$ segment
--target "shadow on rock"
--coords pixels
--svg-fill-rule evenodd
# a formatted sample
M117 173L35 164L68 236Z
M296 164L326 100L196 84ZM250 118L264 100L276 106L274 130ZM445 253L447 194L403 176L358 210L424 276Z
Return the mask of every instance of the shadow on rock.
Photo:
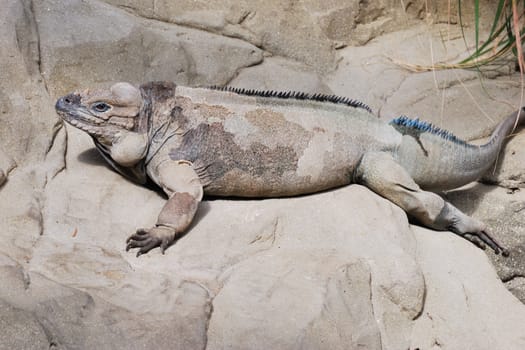
M107 168L112 170L111 166L106 162L102 156L97 150L96 148L91 148L79 154L77 158L79 161L88 165L101 166L103 166Z

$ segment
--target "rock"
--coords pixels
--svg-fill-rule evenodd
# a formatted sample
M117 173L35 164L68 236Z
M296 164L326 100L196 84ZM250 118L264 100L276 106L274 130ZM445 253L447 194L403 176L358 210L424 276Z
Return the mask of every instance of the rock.
M30 2L20 1L2 1L2 21L0 21L0 77L0 143L0 148L3 149L0 164L5 176L16 163L16 170L9 173L9 180L0 187L0 222L9 229L3 238L1 251L8 252L16 261L26 261L31 258L33 244L37 241L42 231L41 216L42 191L48 178L53 172L56 162L46 163L45 160L56 131L55 127L58 119L54 110L54 104L40 75L38 55L38 36L34 14Z
M432 39L436 61L457 53L452 50L463 50L457 41L462 39L458 37L447 44L448 51L444 51L439 43L442 37L422 29L418 31L402 31L382 36L364 47L349 47L341 50L342 59L337 70L331 74L327 84L336 93L369 102L373 109L386 121L402 114L423 119L450 130L461 138L472 139L489 134L496 124L514 110L502 101L519 101L520 91L514 87L520 83L502 85L502 81L520 77L497 74L490 80L485 79L480 85L477 73L466 71L442 71L412 74L391 62L387 57L406 62L431 63L422 54L430 51L418 49L414 42L427 44ZM483 220L501 242L513 252L508 260L498 257L493 259L500 277L505 281L525 273L523 251L524 237L522 204L525 200L520 192L509 194L507 189L495 189L481 185L467 191L450 191L447 197L459 208ZM512 189L522 187L525 147L521 147L523 135L518 131L516 136L509 140L498 160L497 167L483 176L483 181ZM511 287L515 295L524 295L521 283ZM379 80L381 88L376 88ZM464 101L473 101L472 105Z
M244 68L228 85L250 89L259 89L285 91L301 91L311 93L319 93L332 94L330 88L324 83L319 75L310 71L303 65L291 62L282 58L276 57L268 57L262 63L253 67Z
M318 72L328 72L336 67L336 46L342 43L346 45L362 43L364 40L357 40L356 32L367 40L373 37L372 32L376 35L392 29L397 26L404 26L408 24L402 10L393 0L377 2L367 2L340 0L326 2L314 0L297 2L289 1L215 1L199 4L189 0L179 1L175 4L169 1L143 2L132 0L106 0L107 3L124 8L138 15L184 26L201 29L219 34L242 39L264 49L272 54L294 59L310 66ZM370 30L367 25L359 26L370 21L376 21L381 24ZM422 1L411 1L410 3L422 3ZM413 18L411 13L408 17Z
M446 198L466 213L483 220L494 236L500 243L510 251L510 256L506 258L489 253L491 259L500 278L504 281L515 296L525 303L523 296L525 292L525 288L516 278L525 275L525 222L524 218L525 204L525 191L510 191L505 188L478 184L471 188L448 192Z
M38 57L38 41L37 37L35 19L29 3L20 1L2 1L2 21L0 21L0 44L2 48L0 52L0 111L0 148L19 166L35 163L44 158L53 135L53 127L57 120L56 114L48 94L39 74ZM0 166L6 170L6 157L0 157Z
M498 279L492 267L486 263L486 256L483 251L468 247L468 243L452 235L441 236L440 233L432 234L427 230L413 226L418 248L418 262L425 277L426 290L425 307L423 312L414 322L410 349L428 349L432 348L451 349L465 348L463 341L468 333L470 347L474 349L519 349L525 347L522 319L525 315L525 307L498 283ZM505 316L501 318L492 316L497 313ZM459 244L450 244L452 240ZM477 327L469 327L478 323Z
M189 28L185 28L136 17L106 4L94 1L68 1L54 0L50 1L35 2L35 11L38 21L41 48L42 73L53 96L58 96L81 87L85 87L116 80L137 83L154 80L163 80L174 81L183 85L224 85L243 67L254 65L262 61L262 51L256 47L241 41ZM109 32L106 26L110 23L113 29Z
M20 265L9 261L5 256L0 255L0 259L5 261L0 267L0 276L5 283L0 289L0 322L4 327L0 339L0 348L47 349L51 348L84 349L105 349L109 348L136 349L151 347L165 349L171 348L182 349L204 349L206 338L205 332L208 309L206 298L200 300L206 293L185 285L177 286L178 294L176 310L165 309L161 312L152 313L147 311L127 310L109 303L98 297L92 291L82 291L73 286L65 286L52 281L38 273L23 269ZM97 286L86 286L90 290ZM204 307L198 305L202 300Z
M196 327L188 324L188 318L203 312L195 321L205 321L208 300L212 303L207 336L208 348L221 348L227 345L244 348L270 343L280 348L297 346L297 334L306 333L303 344L316 344L318 332L330 334L338 330L352 330L345 339L331 338L332 344L345 347L359 340L377 345L379 333L387 345L407 344L411 321L423 307L424 281L413 259L415 246L402 211L363 187L355 186L314 196L284 200L277 199L242 201L215 200L206 204L197 225L163 256L155 252L139 259L123 251L125 236L138 226L154 220L162 200L154 193L125 182L111 182L117 175L100 166L86 167L73 157L67 160L69 168L55 177L47 187L44 220L45 231L35 248L28 271L90 292L93 298L101 298L120 308L139 313L184 315L184 326L175 332L181 341L185 340L185 332ZM61 192L59 188L69 188L73 180L77 186L99 188L100 191L78 192ZM126 207L119 204L122 193L126 193ZM363 320L360 310L368 310L368 322ZM61 213L71 207L71 216L63 218ZM370 206L376 207L370 218L366 215ZM384 330L375 323L377 318L383 320ZM346 305L347 311L340 312L339 305ZM386 230L381 222L391 220ZM292 315L296 321L290 323L287 315ZM357 299L365 304L353 305ZM391 267L403 265L402 269Z
M414 19L425 19L430 16L436 17L436 23L457 22L457 5L449 4L450 8L441 4L430 4L422 0L405 0L402 7L396 0L369 1L347 0L333 0L328 2L316 0L292 1L267 1L227 0L200 2L185 0L174 2L164 0L152 2L132 0L105 0L105 2L124 9L137 15L183 26L201 29L223 35L242 39L275 55L293 59L308 65L315 71L322 73L331 72L337 65L337 47L349 45L362 45L380 35L405 28L413 24ZM496 10L496 3L486 0L481 2L480 23L491 23L492 16ZM471 23L474 16L474 7L469 4L463 4L462 13L464 23Z
M501 155L497 161L497 166L491 171L484 175L482 181L491 184L496 184L503 187L511 189L525 188L525 135L522 133L510 139L507 143Z
M275 55L283 56L295 59L324 71L332 70L335 65L335 52L321 29L312 23L315 19L315 14L308 8L309 4L275 1L214 1L198 5L193 1L180 1L175 4L169 1L159 1L154 4L142 2L123 0L111 0L107 2L117 6L126 8L136 14L187 27L198 28L208 31L242 39Z
M513 276L513 277L505 282L507 289L523 303L525 303L525 277L515 276Z
M37 318L30 312L13 307L4 301L0 300L0 325L2 328L0 335L0 344L3 348L10 349L49 349L52 345L48 341L45 331L39 323Z
M390 96L381 111L383 115L394 116L400 115L400 111L410 117L424 119L439 127L447 129L463 139L470 140L486 136L491 132L500 121L518 107L511 107L502 101L510 100L519 101L519 92L509 85L502 88L501 81L509 77L502 77L485 81L482 85L472 72L455 73L451 71L434 72L430 72L413 75L404 80L394 93ZM480 110L476 102L489 98L497 100L485 106ZM434 84L427 84L433 80L442 86L447 86L446 90L436 88ZM467 105L465 101L473 101ZM444 98L447 104L443 105Z
M335 94L359 100L366 103L377 113L381 112L383 106L388 100L390 95L394 93L410 73L398 66L393 65L387 58L392 48L407 42L406 35L387 34L379 39L370 43L365 47L349 47L339 50L339 53L341 58L337 69L328 76L326 80L328 86ZM405 33L401 31L395 33ZM378 85L382 86L378 89Z
M427 57L430 50L434 55L433 60L442 61L464 51L462 36L455 35L444 49L442 45L443 31L448 30L446 26L436 26L430 34L426 26L421 25L418 30L406 30L384 35L370 43L365 47L350 47L340 50L341 58L338 69L329 75L327 84L335 93L364 101L386 121L401 115L425 120L455 133L458 137L470 140L488 135L498 122L520 106L509 107L508 100L519 101L520 91L512 84L505 84L502 82L516 79L517 85L520 77L504 75L501 71L490 80L485 79L481 85L478 73L471 71L453 71L449 70L412 74L403 68L406 63L430 65L434 62ZM490 99L492 103L481 106L479 101L486 101Z
M306 198L291 199L291 203L279 200L242 203L235 210L237 217L248 217L257 220L246 227L256 227L257 231L249 234L253 239L237 238L255 246L260 245L260 252L244 258L223 273L219 280L222 287L214 299L214 312L210 322L208 344L209 348L258 348L262 346L274 348L315 348L322 344L330 348L349 348L361 342L373 346L377 345L379 333L385 347L400 348L407 347L411 321L421 310L424 293L424 281L413 261L414 245L406 224L397 220L400 210L358 185ZM392 225L382 226L373 217L390 217ZM369 219L362 209L371 203L376 210ZM402 264L404 269L391 269L396 264ZM206 218L215 216L211 209ZM268 223L262 227L258 223L263 220ZM259 266L259 274L252 273ZM332 219L324 222L327 214ZM360 198L360 204L351 198ZM383 244L374 244L376 238ZM293 261L303 261L299 265ZM381 319L378 325L374 320ZM333 244L335 238L337 249Z

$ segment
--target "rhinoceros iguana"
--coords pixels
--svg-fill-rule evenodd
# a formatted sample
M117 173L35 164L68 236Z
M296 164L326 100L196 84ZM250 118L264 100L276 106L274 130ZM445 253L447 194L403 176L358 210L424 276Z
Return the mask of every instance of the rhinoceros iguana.
M138 248L137 257L159 245L163 253L190 224L204 195L252 197L276 197L312 193L353 183L362 184L396 204L424 225L437 230L451 230L483 248L487 245L497 253L509 254L488 233L483 223L465 214L433 192L455 188L476 180L493 164L505 138L525 117L524 108L510 115L499 124L488 141L482 145L472 145L428 123L401 117L385 123L376 118L364 103L331 95L248 90L233 88L189 88L166 82L151 82L138 87L125 83L117 83L110 88L68 94L57 101L56 110L65 121L89 134L105 159L119 172L137 183L144 184L150 179L164 190L169 199L161 211L155 227L138 230L128 238L126 249Z

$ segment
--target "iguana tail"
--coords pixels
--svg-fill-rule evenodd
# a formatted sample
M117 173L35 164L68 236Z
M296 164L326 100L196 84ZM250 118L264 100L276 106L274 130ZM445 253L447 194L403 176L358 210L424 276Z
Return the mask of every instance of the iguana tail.
M390 124L403 135L403 140L394 155L398 162L406 169L421 188L434 191L445 190L459 187L478 179L494 164L506 138L519 126L525 124L525 107L511 114L498 125L487 142L481 145L470 144L458 138L452 134L428 123L403 117L396 118Z

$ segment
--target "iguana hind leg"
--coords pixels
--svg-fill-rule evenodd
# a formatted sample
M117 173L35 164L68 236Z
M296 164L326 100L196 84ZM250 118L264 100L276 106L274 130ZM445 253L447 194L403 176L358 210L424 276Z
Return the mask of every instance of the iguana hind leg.
M435 193L424 191L416 184L409 174L389 153L381 152L369 152L364 155L355 173L355 182L363 184L375 192L398 205L410 215L426 226L439 230L449 230L465 238L483 249L488 245L497 255L501 252L505 257L509 253L488 234L483 223L465 214L451 204L447 202Z

